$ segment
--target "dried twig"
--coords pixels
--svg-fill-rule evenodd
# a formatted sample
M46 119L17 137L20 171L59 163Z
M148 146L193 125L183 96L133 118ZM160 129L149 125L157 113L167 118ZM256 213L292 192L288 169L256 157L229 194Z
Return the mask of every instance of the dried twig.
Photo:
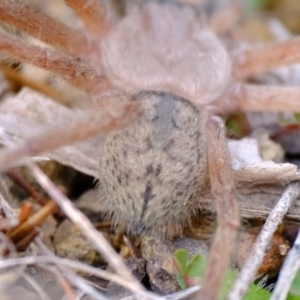
M118 273L128 280L127 287L144 299L150 298L150 294L146 292L143 286L132 275L125 265L122 259L114 250L100 232L97 231L89 220L85 215L75 208L71 202L51 181L35 164L27 162L27 165L36 180L53 199L70 220L89 238L96 248ZM6 136L4 131L2 138L6 140L7 143L11 145L12 141Z
M173 293L166 296L158 297L153 298L153 300L176 300L185 299L200 290L202 288L198 285L187 288L186 290ZM139 299L134 296L132 295L133 296L128 296L121 299L119 300L137 300Z
M299 231L296 239L292 248L289 252L286 258L283 266L280 272L279 278L276 285L270 300L285 300L288 294L289 290L298 271L300 267L300 231Z
M28 166L34 176L39 183L44 189L53 199L58 204L61 209L66 215L84 234L93 244L95 247L116 271L119 274L128 280L128 288L142 297L142 299L148 299L150 295L145 290L143 286L137 281L126 267L122 259L114 250L108 242L101 233L97 231L89 220L85 215L75 208L71 202L50 180L36 165L29 163Z
M61 258L54 256L26 256L28 257L16 258L9 258L5 260L0 261L0 269L2 269L22 265L29 265L36 264L40 265L51 264L55 264L58 266L64 266L84 272L104 279L109 281L113 281L129 289L131 289L132 284L127 280L115 274L110 273L101 269L95 268L91 266L84 264L80 262L74 261L67 259Z
M197 286L193 286L183 291L180 291L169 295L161 298L161 300L175 300L186 299L186 297L190 296L200 290L201 288L198 284Z
M47 300L51 300L40 285L37 281L30 276L24 272L22 275L22 278L36 291L39 295L40 299Z
M290 207L295 199L299 196L300 192L300 187L299 182L294 182L289 185L285 190L282 196L276 205L270 213L262 230L259 235L253 248L248 258L245 263L240 275L234 285L232 290L229 295L228 300L238 300L243 299L251 283L254 278L259 267L262 262L266 249L270 242L272 237L278 226L282 220L287 211Z
M91 286L82 278L74 272L67 267L60 263L56 263L56 268L49 268L49 266L47 266L47 270L52 272L57 277L59 282L61 282L62 278L61 273L64 273L63 274L73 286L78 288L81 292L90 296L94 299L100 300L104 298L103 297L102 294L98 292L95 288ZM38 237L35 241L35 244L38 246L42 253L43 253L49 257L53 258L54 260L58 258L56 257ZM40 265L40 267L45 268L45 263L44 265ZM85 266L87 265L82 264Z

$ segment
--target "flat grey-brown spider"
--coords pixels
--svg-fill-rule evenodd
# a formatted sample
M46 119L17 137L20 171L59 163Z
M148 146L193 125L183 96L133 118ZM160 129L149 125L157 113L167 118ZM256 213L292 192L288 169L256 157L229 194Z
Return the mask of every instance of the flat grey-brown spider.
M140 1L127 3L124 16L111 12L112 5L103 1L79 0L66 0L67 4L74 10L84 24L84 30L74 30L38 12L16 0L0 0L0 19L51 46L51 48L42 48L0 32L0 52L19 61L29 63L52 72L66 81L89 94L96 115L102 107L113 103L113 112L101 115L102 123L85 120L81 128L77 127L67 135L51 139L39 136L38 143L29 145L18 154L31 155L97 134L112 131L108 136L100 160L99 198L106 213L112 217L115 223L126 227L129 233L143 233L170 236L182 234L184 228L189 226L201 207L198 200L201 195L201 190L209 186L215 199L218 227L211 250L208 265L200 295L204 299L217 299L218 292L230 260L230 255L239 223L238 207L236 201L234 181L226 143L224 122L218 116L238 110L280 110L298 111L299 88L247 85L243 80L258 73L277 67L298 62L300 58L298 49L300 42L299 37L280 43L242 50L229 52L209 26L204 23L197 5L181 3L174 1ZM8 155L0 159L1 167L12 161L14 157Z

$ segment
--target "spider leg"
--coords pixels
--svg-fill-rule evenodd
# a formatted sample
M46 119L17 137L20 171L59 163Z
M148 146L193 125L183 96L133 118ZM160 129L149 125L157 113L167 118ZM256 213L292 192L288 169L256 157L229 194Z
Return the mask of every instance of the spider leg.
M77 57L61 53L57 51L47 48L43 48L33 45L31 45L21 40L13 38L0 32L0 51L8 55L21 61L29 63L41 68L51 71L63 77L67 81L79 88L88 91L93 88L102 84L106 85L107 81L106 77L102 75L99 71L90 66L89 63Z
M58 22L51 18L35 10L28 6L21 3L21 1L9 0L0 0L0 19L5 22L16 27L34 37L48 44L74 55L80 55L89 52L88 46L88 39L83 33L77 30L76 31L63 24Z
M7 169L13 164L21 159L39 154L40 153L48 152L59 147L65 146L91 137L100 135L104 135L117 128L123 126L137 117L140 113L138 102L132 102L130 97L127 100L115 106L110 105L104 109L102 108L98 109L94 107L92 110L83 111L76 113L72 111L66 123L71 124L65 127L65 123L50 127L46 127L39 133L12 148L0 150L0 169Z
M300 45L300 37L296 37L286 41L267 44L266 45L256 46L246 49L240 50L232 55L233 67L233 72L232 74L233 80L240 80L278 67L295 64L300 62L300 53L299 49Z
M231 168L230 158L226 142L224 122L218 118L209 118L207 122L208 163L211 186L211 190L216 202L216 206L218 226L208 260L208 264L204 276L203 285L202 289L198 292L194 299L199 299L214 300L218 299L218 295L230 262L231 253L233 248L236 235L236 230L239 225L239 218L238 207L235 193L233 172Z
M246 84L237 83L230 88L225 95L222 100L226 102L220 104L219 110L222 106L222 104L225 110L229 111L273 111L282 112L286 111L295 112L300 112L300 91L298 87L276 86L270 86ZM224 106L228 106L226 108Z
M105 6L101 1L95 0L66 0L66 2L77 14L81 19L85 25L88 30L98 39L104 36L110 29L110 25L107 21L106 15Z

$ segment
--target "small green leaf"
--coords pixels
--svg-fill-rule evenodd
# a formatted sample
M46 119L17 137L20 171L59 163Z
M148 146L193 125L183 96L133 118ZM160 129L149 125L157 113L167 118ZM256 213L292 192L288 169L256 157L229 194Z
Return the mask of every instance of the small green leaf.
M178 283L182 290L183 290L187 289L187 285L184 278L182 274L178 273L177 275L177 279Z
M177 266L179 270L178 271L180 274L185 275L186 271L188 258L188 254L187 250L183 249L178 249L174 254L175 259L177 264L175 265Z
M174 255L175 260L177 265L179 265L179 261L181 261L181 267L177 267L177 269L182 268L182 266L185 266L185 272L179 272L178 270L177 279L179 284L182 289L185 289L189 286L193 285L197 283L197 279L203 275L206 264L206 258L201 254L194 256L191 260L187 262L188 253L182 249L176 251ZM245 300L269 300L271 295L269 291L265 290L263 287L252 284L250 287L248 292L244 299ZM238 272L234 270L228 270L227 275L224 281L219 300L223 300L227 299L228 294L238 276ZM299 296L292 296L290 294L287 300L299 300Z
M190 277L200 277L203 275L206 264L206 260L203 255L199 254L195 256L188 262L185 274Z

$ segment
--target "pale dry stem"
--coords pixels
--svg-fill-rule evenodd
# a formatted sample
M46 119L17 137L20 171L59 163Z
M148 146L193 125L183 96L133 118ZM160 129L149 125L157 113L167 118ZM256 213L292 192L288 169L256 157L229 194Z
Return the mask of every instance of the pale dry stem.
M275 231L276 231L284 216L296 198L299 197L300 191L300 187L299 182L294 182L289 185L284 192L277 204L270 213L263 228L260 233L251 252L246 261L237 280L234 285L232 290L229 295L229 300L239 300L243 299L250 285L254 279L256 275L257 271L263 260L267 247L269 244Z
M76 55L81 55L88 52L87 45L88 41L85 35L81 32L77 30L76 31L57 21L35 10L19 1L11 0L0 0L0 19L5 22L18 28L19 29L24 31L30 35L42 41L65 51L68 53Z
M115 251L109 243L99 231L98 232L87 217L75 207L72 203L50 180L35 164L29 163L27 164L32 174L38 182L65 214L81 231L91 242L97 250L115 270L120 275L128 280L130 288L133 292L139 295L143 299L150 299L150 295L136 278L130 272L125 265L122 259Z
M34 290L39 294L40 299L47 300L51 300L37 281L30 276L24 272L23 272L21 276L33 289ZM68 300L74 300L74 298L68 298Z
M299 231L296 239L292 248L288 253L280 272L279 277L274 290L270 299L271 300L284 300L286 299L289 292L291 286L296 275L300 268L300 231Z
M4 213L6 218L12 223L12 226L16 226L19 222L18 214L16 210L12 208L11 204L9 203L10 195L9 191L1 175L0 177L0 207L3 212Z
M207 123L208 162L212 196L214 196L217 213L217 217L218 225L213 244L211 248L201 290L197 293L193 299L217 300L217 299L230 262L231 253L233 248L236 235L236 230L239 225L239 219L238 208L234 186L234 179L229 152L227 146L225 134L225 126L221 119L209 119Z
M199 291L202 288L198 285L187 288L186 290L177 292L167 296L161 298L161 300L176 300L185 299L190 296Z
M48 264L40 264L40 267L47 268L47 270L51 272L56 276L60 276L60 278L63 274L64 276L72 285L72 286L76 287L83 293L89 295L94 299L95 299L99 300L103 298L102 294L101 294L93 287L87 283L86 282L83 278L78 275L77 275L75 271L71 270L71 266L69 267L62 263L59 262L55 264L55 267L51 268L50 268ZM53 260L60 259L52 253L42 241L38 238L36 238L34 242L39 248L41 252L42 253L48 257L53 258ZM79 271L80 271L80 268L74 268ZM78 263L75 261L70 261L73 263ZM84 267L87 265L80 263L78 264L82 264ZM117 276L119 275L114 275Z
M300 45L300 37L296 37L282 42L277 42L259 46L255 46L245 50L246 49L240 50L232 55L233 67L233 72L232 74L233 80L241 80L278 67L292 65L300 62L300 53L299 49Z

